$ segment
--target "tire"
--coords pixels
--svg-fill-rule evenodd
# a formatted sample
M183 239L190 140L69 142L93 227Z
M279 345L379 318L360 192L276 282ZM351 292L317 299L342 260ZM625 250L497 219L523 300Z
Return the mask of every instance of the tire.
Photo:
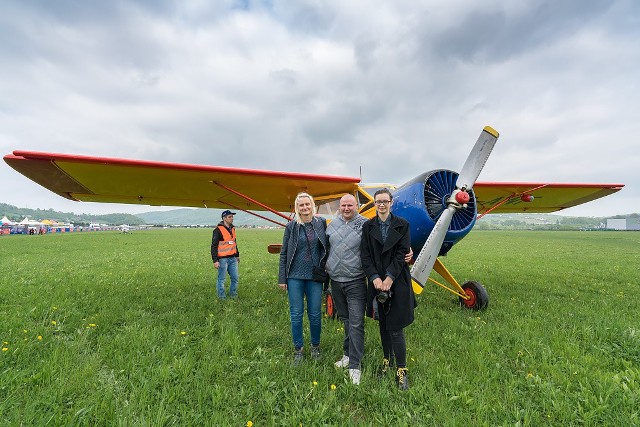
M479 282L473 281L468 281L463 284L462 287L466 294L470 296L471 298L467 300L459 297L460 305L473 310L483 310L488 306L489 302L489 298L488 294L486 290Z
M330 292L327 292L325 299L325 312L327 316L328 317L332 319L336 319L336 312L332 296Z

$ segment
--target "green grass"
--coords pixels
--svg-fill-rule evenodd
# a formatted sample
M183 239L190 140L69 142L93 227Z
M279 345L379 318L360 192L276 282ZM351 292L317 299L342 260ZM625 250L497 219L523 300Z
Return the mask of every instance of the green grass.
M486 285L491 301L487 311L474 312L459 308L453 295L431 286L420 296L415 323L406 329L411 390L400 394L390 381L377 382L372 372L381 358L377 325L368 319L362 385L353 387L332 364L341 354L342 324L325 318L323 326L323 360L290 368L291 344L286 296L276 286L278 256L267 254L266 244L280 242L282 231L240 230L240 300L219 303L214 296L215 273L209 256L210 230L152 230L124 234L104 232L32 236L1 236L0 283L0 425L82 425L91 426L238 425L304 425L563 426L640 426L640 297L638 278L640 232L518 232L474 231L443 260L459 281L476 279Z

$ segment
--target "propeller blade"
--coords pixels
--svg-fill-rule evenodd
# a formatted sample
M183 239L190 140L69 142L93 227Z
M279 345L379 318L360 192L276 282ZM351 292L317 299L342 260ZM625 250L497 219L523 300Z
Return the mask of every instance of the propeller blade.
M438 255L454 214L457 208L450 205L442 213L440 217L434 226L431 232L419 254L411 270L411 275L413 280L423 287L426 283Z
M485 126L477 141L469 155L456 181L456 187L467 191L471 189L483 168L498 138L499 133L489 126Z
M443 243L454 213L463 206L457 197L452 196L447 206L434 226L411 270L411 274L414 284L424 287L427 281ZM467 191L471 189L483 168L499 136L498 132L489 126L485 126L468 157L456 182L457 189Z

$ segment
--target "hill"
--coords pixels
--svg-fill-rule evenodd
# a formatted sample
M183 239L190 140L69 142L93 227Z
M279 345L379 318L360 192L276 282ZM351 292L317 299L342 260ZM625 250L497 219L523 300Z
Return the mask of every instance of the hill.
M9 219L17 222L22 220L26 217L35 220L41 220L48 219L58 222L71 223L75 225L88 225L91 223L97 223L115 225L123 224L136 225L145 224L142 219L134 215L122 213L117 213L101 215L79 214L67 212L61 212L50 209L39 209L19 208L15 206L3 203L0 203L0 215L4 215Z
M216 226L221 220L221 215L223 209L185 208L181 208L168 211L154 211L136 214L145 224L162 225L187 225ZM244 212L233 209L236 214L234 221L235 226L244 226L248 227L259 226L277 226L277 225ZM260 212L264 216L275 220L282 223L287 221L271 213Z
M180 226L215 226L221 219L222 209L188 208L181 208L165 211L151 211L134 215L122 213L99 215L79 214L39 209L20 208L8 204L0 203L0 216L4 215L13 221L20 221L26 216L36 220L50 219L60 222L68 222L77 225L87 225L91 223L142 225L142 224ZM638 213L608 217L572 217L550 214L491 214L479 219L474 229L483 230L495 229L506 230L524 230L528 229L545 230L562 230L603 229L608 218L617 218L640 217ZM233 209L236 214L234 222L236 226L252 227L261 226L278 226L273 223L244 212ZM259 214L281 223L287 220L268 212Z
M544 230L566 230L601 229L605 227L608 217L569 217L551 214L489 214L477 221L475 229L483 230L525 230L529 229ZM201 209L178 209L167 211L157 211L137 214L146 224L165 225L195 225L212 226L220 222L221 209ZM237 213L234 223L237 226L274 226L276 225L241 211L236 211ZM285 222L285 220L270 213L262 213L262 214L279 222ZM640 214L631 214L629 215L617 215L612 218L638 217Z
M520 214L490 214L485 216L478 220L474 228L477 230L542 230L586 230L605 229L608 218L615 218L638 217L640 214L618 215L611 217L572 217L550 214L539 214L524 213Z
M20 221L26 217L36 220L42 220L46 219L78 225L87 225L91 223L97 223L113 225L127 224L132 225L139 225L146 224L157 225L214 226L220 222L223 209L185 208L180 208L167 211L151 211L135 215L122 213L117 213L100 215L78 214L71 212L62 212L51 209L37 209L21 208L8 204L0 203L0 217L5 216L9 219L16 222ZM233 210L236 214L234 223L238 226L277 226L275 224L238 210ZM286 222L285 220L271 213L260 213L264 216L280 222Z

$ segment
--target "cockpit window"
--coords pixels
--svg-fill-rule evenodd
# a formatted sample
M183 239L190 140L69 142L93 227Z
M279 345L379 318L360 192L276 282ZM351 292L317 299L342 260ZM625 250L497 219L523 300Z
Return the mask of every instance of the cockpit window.
M369 202L371 200L363 190L358 190L357 193L357 198L358 206L361 206Z
M322 216L332 218L338 215L339 213L340 202L340 198L331 198L329 199L316 200L317 213Z

